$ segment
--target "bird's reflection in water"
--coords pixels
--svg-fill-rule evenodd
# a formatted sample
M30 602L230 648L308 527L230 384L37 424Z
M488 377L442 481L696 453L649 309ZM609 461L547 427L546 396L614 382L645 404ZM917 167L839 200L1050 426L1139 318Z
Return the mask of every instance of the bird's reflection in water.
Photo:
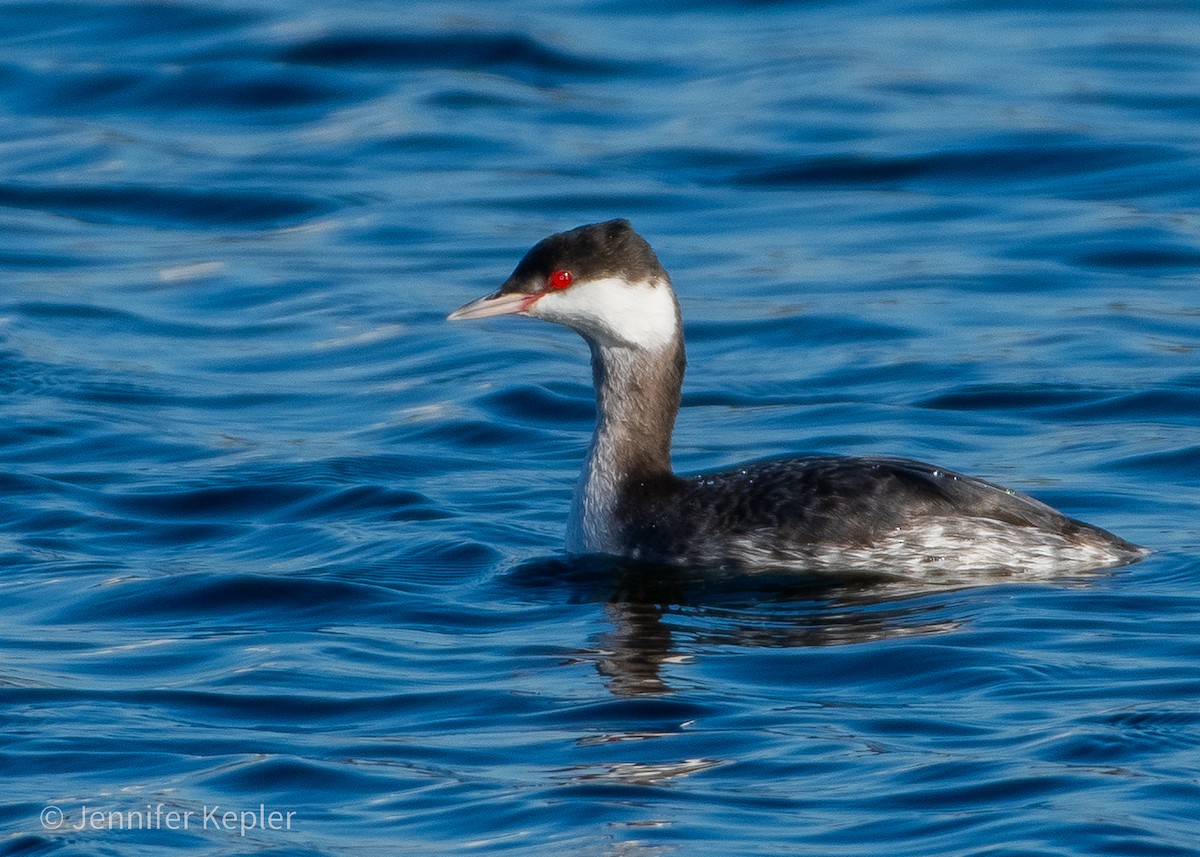
M535 588L545 598L560 592L563 600L601 602L613 627L598 638L595 649L580 652L580 657L593 661L615 695L663 694L671 690L663 676L663 665L687 661L695 651L724 646L777 648L842 645L947 632L959 627L959 621L946 616L946 601L924 597L937 592L950 592L981 581L936 580L918 583L882 573L847 576L801 575L791 572L735 572L651 566L611 558L538 558L515 567L508 578L515 586Z

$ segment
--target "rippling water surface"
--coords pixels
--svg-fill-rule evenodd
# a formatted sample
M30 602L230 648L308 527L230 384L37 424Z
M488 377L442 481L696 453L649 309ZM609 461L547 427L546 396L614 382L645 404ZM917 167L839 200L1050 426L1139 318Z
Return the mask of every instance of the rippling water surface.
M1194 855L1200 841L1200 535L1200 18L1193 2L495 2L29 2L0 4L0 663L0 849L9 854L401 854ZM1007 483L1155 549L1144 563L1080 579L919 589L865 579L701 576L571 560L561 552L563 519L593 419L586 349L571 333L521 320L447 326L446 311L495 287L528 246L551 231L624 215L656 245L681 294L691 364L675 449L682 470L805 450L910 455Z

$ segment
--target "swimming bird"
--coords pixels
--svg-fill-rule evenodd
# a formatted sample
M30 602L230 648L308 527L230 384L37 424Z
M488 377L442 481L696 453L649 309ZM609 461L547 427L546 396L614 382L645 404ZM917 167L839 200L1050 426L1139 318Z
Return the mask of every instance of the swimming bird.
M1052 574L1123 565L1143 557L1147 551L1104 530L1069 517L1024 494L944 468L904 458L818 455L752 463L722 472L677 476L671 466L671 438L680 405L685 356L680 309L669 277L650 245L623 218L583 226L547 237L531 248L497 291L452 311L450 321L519 314L564 325L578 332L590 347L597 417L587 457L571 503L565 548L574 554L604 554L669 565L715 565L742 569L874 571L915 574L931 571L1030 571Z

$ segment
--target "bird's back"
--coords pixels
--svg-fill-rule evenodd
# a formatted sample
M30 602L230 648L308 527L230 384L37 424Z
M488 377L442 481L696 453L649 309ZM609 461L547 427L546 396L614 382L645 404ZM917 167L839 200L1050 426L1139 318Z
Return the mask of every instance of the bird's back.
M1121 565L1143 556L1145 551L1101 529L1068 517L1035 499L979 479L908 459L817 456L755 463L729 471L686 477L665 476L627 486L619 511L629 555L657 562L698 564L719 563L750 567L917 572L951 561L957 570L1003 568L1070 572L1076 568Z

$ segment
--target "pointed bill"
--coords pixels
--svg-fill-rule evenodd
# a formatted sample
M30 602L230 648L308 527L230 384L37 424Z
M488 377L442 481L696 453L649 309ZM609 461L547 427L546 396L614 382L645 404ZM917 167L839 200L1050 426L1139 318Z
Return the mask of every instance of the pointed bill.
M449 314L447 319L452 321L457 320L475 319L522 313L541 295L513 292L511 293L495 293L468 303Z

